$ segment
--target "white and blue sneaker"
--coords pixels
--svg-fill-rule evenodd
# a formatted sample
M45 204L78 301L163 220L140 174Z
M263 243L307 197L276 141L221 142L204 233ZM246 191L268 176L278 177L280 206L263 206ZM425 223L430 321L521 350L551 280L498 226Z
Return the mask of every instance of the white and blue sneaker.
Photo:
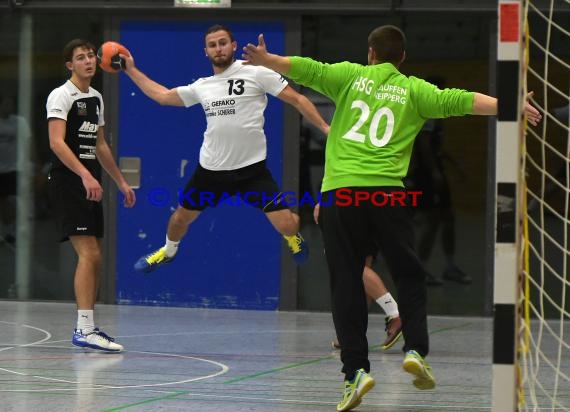
M118 353L123 351L123 346L115 342L115 339L109 336L97 328L95 328L91 333L83 334L82 330L75 329L72 338L72 344L79 347L89 348L106 352L111 352Z

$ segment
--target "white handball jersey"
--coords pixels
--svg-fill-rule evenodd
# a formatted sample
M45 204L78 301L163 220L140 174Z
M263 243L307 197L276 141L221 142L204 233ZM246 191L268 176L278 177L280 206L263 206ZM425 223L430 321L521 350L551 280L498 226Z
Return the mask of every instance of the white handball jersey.
M207 121L207 126L200 152L199 162L202 167L209 170L235 170L261 161L266 158L266 139L264 131L264 111L267 105L266 93L276 96L289 84L280 74L263 67L242 65L242 60L237 60L222 73L199 79L190 85L178 87L177 92L187 108L200 102L204 110Z
M63 85L53 90L48 97L46 107L47 119L58 118L66 121L66 129L65 142L81 162L85 165L95 178L99 179L100 173L100 166L96 158L96 141L98 128L104 126L104 108L102 96L98 91L90 87L87 93L82 92L68 79ZM54 169L68 169L52 151L52 161Z

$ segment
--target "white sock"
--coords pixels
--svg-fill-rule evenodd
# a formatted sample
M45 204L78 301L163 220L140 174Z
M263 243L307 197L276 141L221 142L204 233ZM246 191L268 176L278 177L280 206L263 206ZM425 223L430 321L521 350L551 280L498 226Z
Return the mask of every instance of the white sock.
M165 251L167 256L170 257L174 256L177 253L180 241L172 241L168 239L168 236L166 236Z
M395 300L389 292L375 300L378 304L384 311L388 317L393 318L399 316L398 306Z
M95 329L94 320L94 310L78 310L77 313L78 314L77 319L77 329L82 331L84 335L90 333Z

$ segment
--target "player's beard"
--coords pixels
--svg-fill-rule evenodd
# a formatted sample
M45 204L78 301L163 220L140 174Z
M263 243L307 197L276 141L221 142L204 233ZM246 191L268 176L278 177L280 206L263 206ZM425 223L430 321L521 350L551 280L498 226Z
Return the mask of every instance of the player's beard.
M232 54L233 55L226 56L222 58L209 57L210 60L213 66L214 66L221 69L225 69L231 65L233 63L234 59L234 55Z

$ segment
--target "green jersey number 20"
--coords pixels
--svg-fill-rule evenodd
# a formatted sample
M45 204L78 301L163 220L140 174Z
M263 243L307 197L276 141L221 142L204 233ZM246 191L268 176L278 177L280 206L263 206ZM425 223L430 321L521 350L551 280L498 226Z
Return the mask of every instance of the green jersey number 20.
M394 122L394 115L391 109L387 107L382 107L375 112L370 123L368 134L371 142L374 146L381 147L385 146L390 140L393 134ZM362 143L365 141L366 135L358 131L368 119L371 111L367 103L361 100L355 100L352 104L351 109L356 108L360 110L360 116L358 120L346 134L342 137L349 140L353 140ZM379 140L377 136L379 123L384 116L386 116L387 120L383 136Z

